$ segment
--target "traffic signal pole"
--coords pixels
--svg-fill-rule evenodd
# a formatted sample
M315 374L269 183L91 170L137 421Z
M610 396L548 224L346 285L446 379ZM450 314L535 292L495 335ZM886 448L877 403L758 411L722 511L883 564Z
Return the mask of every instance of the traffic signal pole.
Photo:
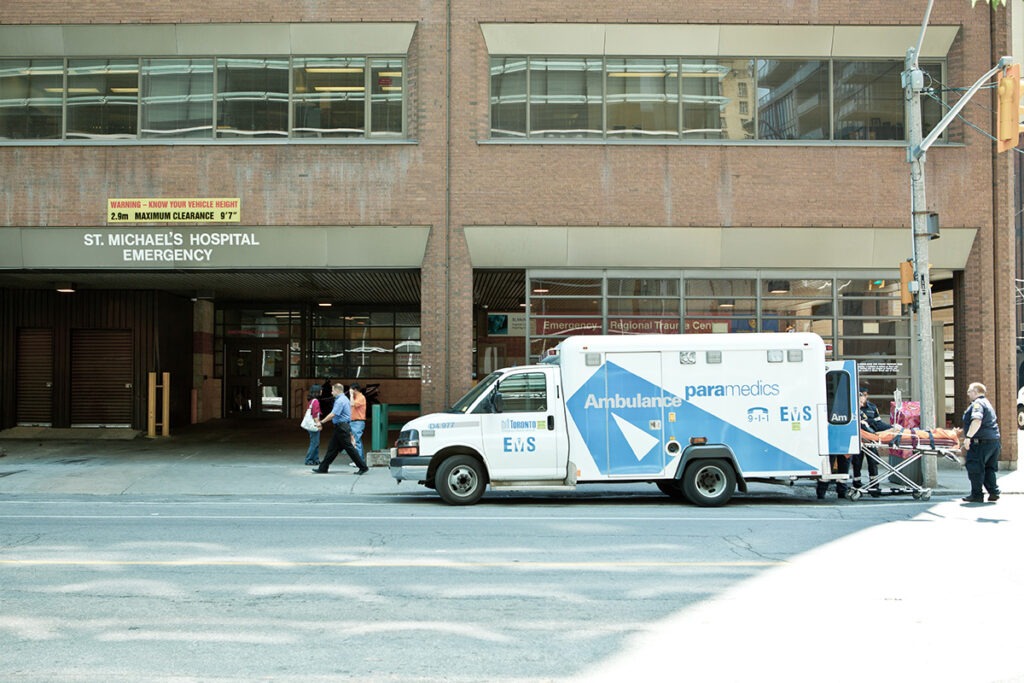
M932 328L931 292L929 270L929 242L936 235L928 230L928 214L926 200L924 163L927 150L955 118L970 99L994 74L1010 65L1011 57L1002 57L998 65L981 77L945 115L927 137L923 136L921 95L924 89L924 72L919 68L918 57L932 3L927 11L917 47L908 48L905 60L905 69L902 75L905 99L905 117L907 129L907 157L911 172L911 217L914 279L912 285L918 317L917 331L919 372L916 394L920 397L922 429L933 429L936 425L934 343ZM923 458L923 486L932 487L937 484L937 464L934 458Z

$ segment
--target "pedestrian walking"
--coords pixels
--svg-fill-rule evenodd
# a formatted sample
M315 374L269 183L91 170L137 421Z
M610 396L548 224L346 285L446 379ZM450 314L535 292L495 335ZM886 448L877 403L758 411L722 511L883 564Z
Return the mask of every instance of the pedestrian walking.
M307 408L312 418L316 422L317 430L308 429L309 439L309 444L305 459L305 465L320 465L319 452L319 448L322 428L319 423L321 412L319 400L320 389L320 385L313 384L310 389L307 397L309 402Z
M997 471L1001 448L1000 433L995 410L986 397L986 386L976 381L969 385L967 394L971 402L963 415L964 434L965 464L971 487L970 495L961 500L970 503L984 503L983 489L988 491L988 502L996 502L1000 497L1000 490L997 484Z
M349 389L349 395L351 407L351 416L350 425L354 444L361 458L365 461L362 439L364 433L366 420L367 402L366 398L362 391L362 386L358 383L352 383Z
M340 383L335 383L332 388L332 392L334 400L332 409L330 413L317 422L321 425L329 420L333 422L334 430L325 456L318 467L313 469L314 473L326 474L330 466L339 453L344 450L351 460L357 465L359 475L366 473L368 469L352 442L352 434L350 426L351 414L351 405L343 390L344 386Z

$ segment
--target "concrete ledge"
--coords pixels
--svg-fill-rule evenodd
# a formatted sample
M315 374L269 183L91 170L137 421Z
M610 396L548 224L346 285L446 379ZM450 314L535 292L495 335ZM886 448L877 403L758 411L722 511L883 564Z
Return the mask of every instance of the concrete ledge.
M0 431L0 439L37 440L132 440L139 437L143 433L137 430L126 428L85 427L77 428L58 428L30 426L20 426Z
M390 450L380 450L378 451L366 451L366 463L368 467L388 467L390 459Z

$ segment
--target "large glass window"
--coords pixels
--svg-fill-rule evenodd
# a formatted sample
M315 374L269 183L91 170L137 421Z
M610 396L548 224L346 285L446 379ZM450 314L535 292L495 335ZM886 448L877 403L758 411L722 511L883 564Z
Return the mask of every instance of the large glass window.
M599 138L611 140L904 140L903 91L900 82L901 60L833 61L827 59L681 58L492 57L490 61L491 138ZM924 131L930 131L942 116L942 103L927 97L922 101ZM942 63L932 62L920 65L937 80L942 78Z
M493 58L490 65L491 83L490 102L491 108L491 136L496 138L505 137L526 137L527 131L527 59L523 57Z
M142 102L140 132L142 138L212 138L213 131L213 59L143 59L142 64Z
M749 99L754 81L753 60L683 59L681 68L682 96L682 131L684 139L748 139L754 136L754 119ZM746 86L747 97L740 99L739 92L741 84Z
M674 59L610 59L607 63L607 129L609 137L618 139L633 138L678 138L678 62Z
M421 376L419 314L410 312L317 312L313 318L312 348L313 374L318 377L374 378L417 378Z
M60 139L62 132L63 61L59 60L0 60L0 139Z
M366 60L361 58L297 58L293 61L294 95L294 136L299 137L346 137L361 136L365 135L366 72Z
M138 124L139 70L138 59L77 59L68 61L67 74L67 138L105 139L135 138Z
M530 135L540 137L579 138L602 137L604 128L602 119L603 99L603 64L600 58L567 58L534 58L530 60Z
M901 82L902 62L884 61L835 61L833 65L834 90L835 138L843 140L905 140L904 91ZM922 120L925 134L932 129L941 117L941 104L925 97L922 101ZM941 65L921 63L922 69L936 74L941 73Z
M830 140L829 93L829 62L817 60L791 60L763 59L757 61L758 115L758 138L765 140Z
M288 60L269 58L229 58L217 60L217 137L286 137L288 133Z

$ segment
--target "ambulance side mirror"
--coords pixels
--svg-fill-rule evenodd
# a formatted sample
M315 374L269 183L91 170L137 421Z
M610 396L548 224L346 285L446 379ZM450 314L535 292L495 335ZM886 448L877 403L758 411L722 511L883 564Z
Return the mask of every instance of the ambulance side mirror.
M496 391L492 394L491 401L492 408L494 413L499 413L503 412L503 396L500 392Z

